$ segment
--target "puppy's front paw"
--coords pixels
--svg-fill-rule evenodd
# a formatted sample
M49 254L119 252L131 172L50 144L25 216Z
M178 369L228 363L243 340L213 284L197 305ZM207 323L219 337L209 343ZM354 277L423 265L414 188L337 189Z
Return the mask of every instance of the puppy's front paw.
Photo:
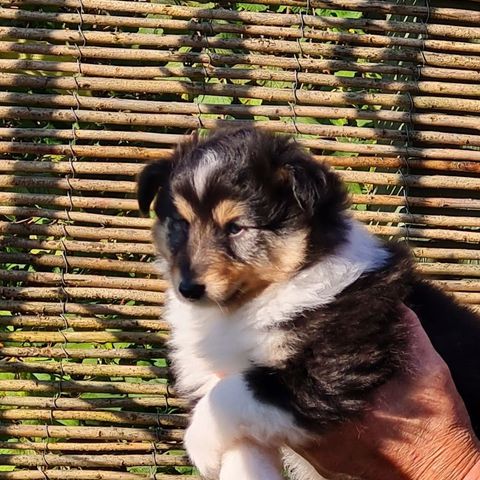
M192 461L199 471L202 476L208 479L217 479L219 475L221 464L221 459L224 452L228 447L226 440L222 435L218 424L218 420L214 417L209 400L209 395L201 399L195 408L191 423L186 431L184 441L187 452Z

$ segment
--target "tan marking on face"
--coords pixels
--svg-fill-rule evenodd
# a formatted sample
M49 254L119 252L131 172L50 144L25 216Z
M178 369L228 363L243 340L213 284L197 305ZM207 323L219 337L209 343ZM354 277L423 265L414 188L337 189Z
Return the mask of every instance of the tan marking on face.
M177 209L179 213L188 223L192 223L195 219L196 215L191 205L184 197L180 196L174 196L173 202Z
M218 203L213 210L212 214L213 218L217 224L223 227L231 221L239 218L245 215L247 210L245 204L232 200L223 200Z

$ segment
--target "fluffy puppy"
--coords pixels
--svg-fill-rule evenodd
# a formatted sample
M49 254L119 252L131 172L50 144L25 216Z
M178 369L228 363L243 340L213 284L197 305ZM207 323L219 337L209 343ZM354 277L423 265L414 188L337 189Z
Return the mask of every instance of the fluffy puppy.
M201 140L195 135L181 144L170 159L147 165L138 178L138 198L141 211L148 214L152 200L158 218L153 231L164 274L170 279L165 316L172 326L171 357L178 390L196 406L184 440L189 455L204 477L232 480L280 479L278 459L283 446L304 443L342 422L362 414L375 390L403 366L408 333L399 312L399 302L404 302L418 314L436 349L445 359L469 411L477 434L480 430L480 319L415 274L408 253L397 245L381 243L348 215L346 189L334 171L314 159L290 138L247 128L219 131ZM299 466L297 476L306 480L316 477L310 468Z

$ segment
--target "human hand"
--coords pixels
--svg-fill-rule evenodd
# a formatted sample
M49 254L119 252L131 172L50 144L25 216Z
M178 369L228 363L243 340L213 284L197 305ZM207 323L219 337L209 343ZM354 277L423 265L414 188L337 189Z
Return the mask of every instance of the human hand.
M405 319L411 327L412 338L409 368L380 388L369 411L359 420L348 423L325 435L313 445L296 450L318 470L329 479L358 478L365 480L377 480L381 478L419 480L480 480L480 451L478 441L474 436L464 404L456 389L447 366L433 348L416 315L405 306Z

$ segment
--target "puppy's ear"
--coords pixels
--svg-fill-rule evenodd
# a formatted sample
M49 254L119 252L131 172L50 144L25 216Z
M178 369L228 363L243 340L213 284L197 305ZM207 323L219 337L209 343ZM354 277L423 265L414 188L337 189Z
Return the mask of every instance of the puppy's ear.
M149 164L142 170L137 178L137 198L140 210L143 215L148 215L151 204L158 192L160 188L165 188L168 184L172 170L174 164L193 151L200 141L198 130L193 132L182 139L176 147L171 159L162 160Z
M276 169L276 177L290 190L299 206L310 218L316 216L320 209L324 211L327 209L337 212L348 207L348 199L346 190L338 175L326 164L315 161L311 155L292 139L285 137L276 137L274 146L275 152L274 156Z
M164 188L168 183L172 168L172 160L162 160L157 162L149 164L139 173L137 180L137 196L140 212L145 216L149 215L150 206L160 188Z

